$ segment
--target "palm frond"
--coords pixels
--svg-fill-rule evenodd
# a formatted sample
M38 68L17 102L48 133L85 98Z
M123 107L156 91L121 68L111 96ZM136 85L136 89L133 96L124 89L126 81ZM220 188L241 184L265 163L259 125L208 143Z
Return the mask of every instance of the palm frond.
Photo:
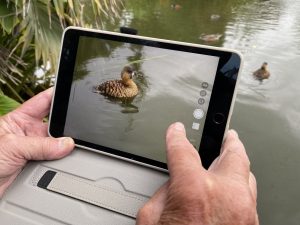
M31 95L32 92L27 84L29 82L37 82L37 79L32 75L24 75L20 69L24 66L20 60L26 58L28 66L32 72L33 65L38 68L50 64L50 70L45 72L45 76L49 75L52 76L58 63L60 41L63 29L70 25L86 27L95 27L100 28L102 25L102 17L112 20L119 17L123 5L122 0L92 0L90 1L84 0L7 0L0 2L0 30L2 30L4 36L8 36L12 37L11 41L13 44L7 44L6 49L1 49L0 68L0 88L3 82L12 93L14 91L14 97L22 90ZM45 88L50 84L49 81L52 77L50 79L45 77ZM25 55L31 56L34 49L34 58L27 58ZM0 45L5 46L1 41L1 35L0 38ZM16 98L21 100L20 95ZM16 58L17 54L21 57Z
M34 43L36 50L36 60L37 66L40 59L42 59L42 63L45 65L50 61L54 72L57 63L60 39L63 29L69 25L72 25L86 27L98 27L102 16L108 17L113 14L110 18L118 17L122 4L121 0L94 0L90 1L82 0L77 1L69 0L50 0L25 0L21 1L15 0L9 0L7 6L7 10L3 11L11 15L13 3L15 7L15 22L10 29L11 30L17 25L22 34L19 40L19 45L22 45L22 56L30 44ZM0 3L0 9L5 8L3 3ZM0 15L0 18L4 18L8 15ZM16 21L22 21L19 23Z
M17 86L21 84L21 80L23 76L23 75L19 68L21 67L25 68L26 64L21 58L14 54L11 54L10 50L4 47L5 46L0 46L0 82L5 85L10 89L10 91L14 93L17 98L21 101L23 101L23 99L16 93L14 88L11 86L13 85Z

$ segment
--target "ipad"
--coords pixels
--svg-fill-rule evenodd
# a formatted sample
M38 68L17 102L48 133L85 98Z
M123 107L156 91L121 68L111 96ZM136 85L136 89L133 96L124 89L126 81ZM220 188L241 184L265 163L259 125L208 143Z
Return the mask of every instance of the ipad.
M203 165L207 168L219 154L224 135L227 129L232 110L237 82L241 64L241 57L237 52L218 48L119 33L73 27L70 27L64 31L61 53L50 118L49 134L54 137L69 136L74 138L76 145L83 148L162 170L167 170L165 144L165 136L166 130L171 123L179 121L185 125L188 139L199 152Z

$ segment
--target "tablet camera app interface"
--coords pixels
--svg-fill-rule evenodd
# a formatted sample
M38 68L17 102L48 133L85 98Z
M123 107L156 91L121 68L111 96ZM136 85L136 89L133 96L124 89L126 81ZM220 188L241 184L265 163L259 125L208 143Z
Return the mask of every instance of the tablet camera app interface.
M188 138L195 148L199 149L203 129L219 59L218 57L134 44L81 36L79 40L67 115L64 131L64 135L73 137L73 138L142 157L164 163L166 162L165 143L165 136L166 130L171 123L179 121L185 125Z

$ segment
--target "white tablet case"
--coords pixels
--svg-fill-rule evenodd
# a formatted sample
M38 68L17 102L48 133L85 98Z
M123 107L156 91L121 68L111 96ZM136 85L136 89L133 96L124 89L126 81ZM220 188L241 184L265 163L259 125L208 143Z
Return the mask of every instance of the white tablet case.
M96 152L83 149L78 146L72 154L60 160L44 162L31 162L19 175L15 181L6 192L0 202L0 225L35 225L39 224L48 225L74 224L83 225L126 225L135 224L135 218L139 207L145 203L155 192L158 188L166 182L168 178L168 173L134 163L130 160L113 157L106 153L100 154ZM48 170L56 172L57 178L54 182L49 184L49 190L44 189L37 186L40 179ZM233 97L226 127L227 131L234 104L236 93L236 89ZM219 48L205 46L207 48L219 50ZM200 46L193 44L188 44L191 46ZM150 40L158 40L151 38L146 38ZM173 41L168 41L171 43L178 43ZM82 29L87 30L95 31L90 29ZM108 32L101 31L105 33L112 33Z
M22 172L17 178L13 185L8 189L0 203L0 225L34 225L39 224L50 225L73 224L100 225L124 225L135 224L135 217L139 207L144 204L162 184L166 182L169 176L166 173L115 158L76 148L72 154L61 160L40 162L31 162ZM47 170L58 172L59 176L56 185L56 189L61 184L67 193L69 189L71 193L66 195L38 187L37 183ZM71 183L74 179L75 183Z

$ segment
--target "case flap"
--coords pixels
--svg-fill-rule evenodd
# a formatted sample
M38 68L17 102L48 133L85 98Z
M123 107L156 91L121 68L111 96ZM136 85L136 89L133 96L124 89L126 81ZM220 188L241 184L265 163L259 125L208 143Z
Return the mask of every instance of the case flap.
M145 200L151 197L159 187L167 181L168 177L166 173L158 171L111 157L96 153L80 149L76 149L72 154L60 160L44 162L33 162L27 165L26 167L6 192L0 202L0 217L1 225L19 225L40 224L47 225L70 224L80 224L97 225L101 224L110 225L132 225L136 223L134 218L116 210L108 209L65 195L44 189L36 186L47 170L51 170L73 179L79 180L98 187L106 187L109 192L109 196L106 191L101 190L101 197L97 194L93 195L102 201L107 201L111 200L113 205L129 209L130 215L135 214L138 208L142 205L140 201L134 202L132 198L142 199ZM113 192L118 192L130 197L130 207L126 206L124 199L120 200L115 196L111 197ZM53 186L65 183L61 180ZM124 205L118 205L118 201L124 201ZM66 186L69 188L72 184L70 183ZM64 179L61 175L59 179Z

